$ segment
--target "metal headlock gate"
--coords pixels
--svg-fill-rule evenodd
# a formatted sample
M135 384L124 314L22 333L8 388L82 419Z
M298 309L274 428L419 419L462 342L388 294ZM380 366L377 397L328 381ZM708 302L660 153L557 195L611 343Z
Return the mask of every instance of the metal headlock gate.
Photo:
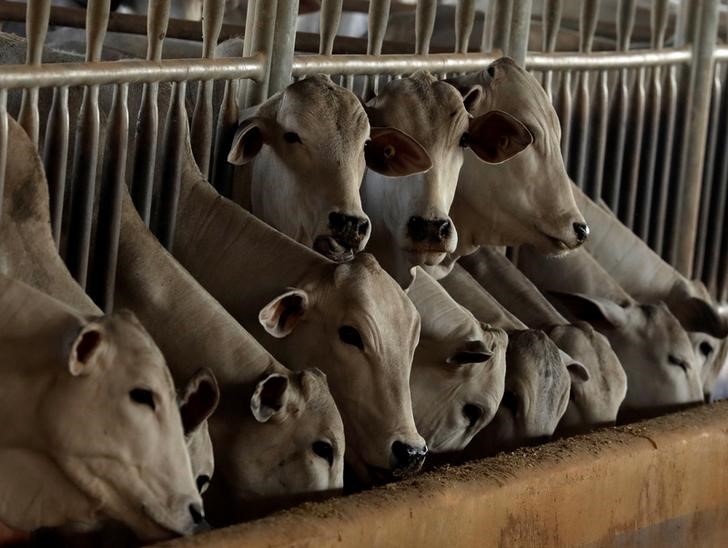
M200 82L190 124L194 155L201 170L219 190L225 190L230 167L225 161L240 110L261 102L296 79L318 73L328 74L366 98L376 92L380 80L424 69L441 76L480 70L503 53L540 75L562 122L562 148L569 174L592 198L602 197L617 215L654 249L686 275L703 279L716 299L728 300L728 81L728 47L720 45L720 0L619 0L614 11L614 0L582 0L576 15L568 13L574 2L544 0L540 13L532 0L458 0L455 8L453 47L431 46L438 6L436 0L418 0L414 12L413 41L384 41L390 16L410 9L390 0L321 0L319 39L296 31L299 0L248 0L245 25L223 25L225 0L203 0L203 24L170 19L170 0L150 0L147 17L110 13L110 0L90 0L86 11L51 6L51 0L30 0L26 5L0 1L0 21L26 21L27 55L26 65L4 65L0 71L0 201L8 149L8 114L14 114L36 144L40 143L50 189L52 229L56 242L68 240L65 259L74 276L104 309L111 309L119 232L122 185L129 184L137 208L165 246L171 243L174 230L181 164L188 114L185 103L188 82ZM86 28L85 62L46 64L40 62L49 24ZM147 59L100 61L107 30L147 34ZM162 59L162 47L166 36L203 39L201 59ZM343 10L369 11L367 40L336 36ZM237 33L245 34L242 58L214 58L217 42ZM106 143L100 143L99 87L113 86L113 104L108 114ZM129 85L144 85L139 111L131 113L136 125L134 149L129 149ZM74 143L69 134L69 89L84 89ZM52 88L53 97L47 123L40 127L38 101L41 88ZM576 51L559 51L558 38L565 29L579 33ZM173 83L168 113L158 111L159 83ZM158 219L151 219L156 164L164 167L157 207ZM532 23L541 29L541 52L527 52ZM224 97L220 109L213 109L213 81L225 81ZM8 93L22 89L20 112L7 113ZM484 21L477 51L470 51L476 19ZM98 208L95 246L90 248L94 207ZM649 12L650 27L635 25ZM160 119L167 119L164 136L160 135ZM126 171L128 155L133 155L132 170Z

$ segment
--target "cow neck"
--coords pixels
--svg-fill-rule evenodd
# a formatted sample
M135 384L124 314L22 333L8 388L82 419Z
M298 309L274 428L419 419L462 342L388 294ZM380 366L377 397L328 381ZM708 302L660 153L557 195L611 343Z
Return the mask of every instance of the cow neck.
M527 326L507 310L465 270L456 263L451 273L439 281L453 299L471 312L476 319L507 331L527 329Z
M666 299L678 284L690 283L671 266L660 258L650 247L617 219L612 213L607 211L587 197L577 186L572 184L572 188L579 208L590 227L590 235L585 244L588 250L597 261L635 299L645 302L653 302Z
M236 204L218 195L204 179L185 176L182 181L178 220L173 253L183 266L237 318L248 316L262 307L288 287L305 288L311 284L319 283L334 268L335 263L296 242L264 223Z
M263 347L228 314L161 245L147 229L136 212L128 194L124 193L116 293L117 304L132 309L160 347L178 384L184 382L202 366L210 368L221 385L255 382L264 371L286 371Z
M48 187L41 161L35 148L23 130L13 119L9 118L9 145L2 218L0 222L0 271L25 282L67 304L85 314L100 315L101 311L74 280L57 252L50 230L50 221Z
M512 313L531 328L542 329L556 325L563 325L569 323L548 301L545 297L527 277L508 259L501 253L493 247L483 246L475 253L462 258L459 263L480 284Z
M475 319L467 310L449 295L445 289L422 269L418 267L415 277L406 294L412 301L421 317L421 339L431 339L440 340L443 336L456 332L466 336L470 331Z

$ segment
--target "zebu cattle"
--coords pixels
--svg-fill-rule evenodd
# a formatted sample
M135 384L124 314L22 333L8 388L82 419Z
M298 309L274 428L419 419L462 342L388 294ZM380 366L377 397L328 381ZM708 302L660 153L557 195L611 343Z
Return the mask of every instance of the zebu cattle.
M504 331L477 321L470 312L453 300L440 285L421 269L416 269L416 273L407 293L422 317L420 340L416 348L410 380L414 417L419 432L425 437L429 450L434 453L462 450L481 429L491 421L502 398L505 372L505 354L508 338Z
M627 374L627 392L621 411L627 414L649 414L680 405L702 401L702 392L699 367L686 332L664 304L640 304L629 296L596 262L585 249L578 250L564 257L554 258L545 257L527 248L521 248L519 255L519 266L541 291L559 293L551 294L567 316L587 321L608 338Z
M494 248L485 245L476 252L460 259L459 263L505 307L531 328L543 329L560 349L585 366L589 379L579 379L572 384L570 404L559 426L559 432L572 432L606 424L614 424L620 406L625 397L627 386L626 375L614 351L605 337L586 322L569 323L549 302L523 273L518 270L512 262ZM573 377L579 370L570 370Z
M13 528L24 530L75 523L94 524L103 517L122 521L144 540L162 539L175 534L190 534L203 520L202 502L193 480L172 379L161 354L134 316L126 312L108 317L87 318L64 304L20 282L0 274L0 370L2 393L0 405L6 424L0 432L0 485L3 492L0 519Z
M183 375L201 363L213 369L223 389L220 410L208 421L217 459L218 480L212 483L207 501L212 520L226 523L256 515L321 491L333 491L343 487L344 434L340 416L328 389L325 375L314 368L294 373L284 367L267 352L180 266L145 227L125 192L123 202L116 294L118 303L135 311L158 342L177 375Z
M472 105L480 102L481 88L474 88L463 97L455 88L427 73L420 72L408 77L392 81L365 106L372 127L392 127L404 132L422 145L432 167L424 172L392 179L397 174L367 170L362 187L362 199L365 210L373 221L372 251L388 272L401 282L407 277L411 266L424 265L433 266L442 261L446 253L454 253L457 243L457 227L448 216L466 149L470 149L478 162L501 163L516 155L531 143L531 135L521 123L508 114L497 111L484 111L474 118L467 114ZM393 160L403 153L401 147L392 146L383 153Z
M701 362L704 394L708 397L722 365L717 338L724 338L728 333L728 320L718 309L700 282L688 280L658 255L643 241L619 221L617 217L607 209L589 199L575 184L573 189L578 205L595 231L585 247L603 268L636 300L652 303L663 301L690 334L696 355Z
M561 129L555 112L545 92L535 77L518 66L508 58L501 58L479 73L457 78L453 82L465 94L472 93L471 89L481 89L480 100L472 104L471 113L477 115L496 109L508 113L524 124L532 138L532 144L510 161L497 165L484 164L471 153L466 152L450 214L459 232L458 248L439 267L430 272L441 278L457 257L473 253L480 245L512 245L531 244L546 254L562 254L581 245L588 237L589 229L576 206L560 150Z
M554 433L569 403L570 379L572 383L579 383L583 379L588 379L588 373L583 366L559 350L554 343L541 330L530 330L502 306L460 266L456 265L451 273L440 282L455 300L470 310L478 320L488 322L508 331L508 346L506 356L506 373L504 394L495 417L473 440L464 453L469 457L480 457L547 438Z
M345 458L362 480L367 481L412 473L419 469L427 451L424 439L417 433L412 413L409 378L414 350L419 337L419 316L407 296L369 254L357 255L350 263L336 264L274 230L235 204L219 196L204 179L195 165L189 149L185 152L178 220L173 254L224 307L274 355L293 369L320 367L327 375L331 391L342 415L347 443Z
M404 133L388 127L370 128L364 108L353 93L335 84L327 76L313 76L292 84L254 109L254 114L244 113L234 138L228 161L236 165L252 163L249 185L249 206L252 213L296 240L331 258L362 250L369 239L371 228L369 219L362 210L359 190L366 165L386 175L405 175L428 169L431 163L421 146Z

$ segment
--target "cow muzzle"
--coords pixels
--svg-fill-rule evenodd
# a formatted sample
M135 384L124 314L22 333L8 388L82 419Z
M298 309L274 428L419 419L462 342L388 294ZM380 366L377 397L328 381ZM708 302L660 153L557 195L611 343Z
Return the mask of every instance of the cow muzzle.
M371 228L369 220L365 217L350 215L339 212L331 212L328 216L328 225L331 235L338 244L345 248L350 249L354 252L361 251L369 236Z
M392 454L391 458L392 466L392 476L399 478L410 476L416 474L421 468L425 460L428 450L426 445L419 446L415 446L399 441L395 441L392 445Z
M412 241L416 243L433 244L438 245L444 243L452 237L453 231L453 226L450 220L441 218L427 219L417 216L412 216L407 223L407 234Z

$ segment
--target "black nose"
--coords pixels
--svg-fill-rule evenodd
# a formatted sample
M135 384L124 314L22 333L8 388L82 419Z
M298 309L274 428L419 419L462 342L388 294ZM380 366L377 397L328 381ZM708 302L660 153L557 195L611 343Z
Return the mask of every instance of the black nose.
M193 523L197 525L202 523L204 520L204 512L201 505L198 503L193 503L188 506L189 511L193 521Z
M473 404L465 404L462 411L464 416L469 422L469 427L472 428L477 422L483 414L483 410L480 406Z
M583 243L588 237L590 232L588 226L584 223L574 223L573 226L576 236L578 242Z
M417 242L428 241L434 243L439 243L451 236L452 232L452 223L447 219L426 219L416 216L414 216L409 219L407 226L408 234L413 241Z
M338 212L331 212L328 217L331 234L340 244L350 248L356 249L369 232L369 222L366 218L348 215Z
M394 469L395 475L403 475L417 472L423 464L428 451L426 446L416 447L396 440L392 445L392 453L394 460Z

